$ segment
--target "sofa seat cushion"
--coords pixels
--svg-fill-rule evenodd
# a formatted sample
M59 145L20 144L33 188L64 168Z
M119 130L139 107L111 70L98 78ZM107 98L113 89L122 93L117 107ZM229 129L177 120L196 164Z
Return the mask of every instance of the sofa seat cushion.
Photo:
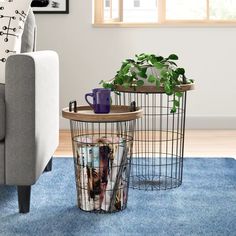
M5 137L5 86L4 84L0 84L0 141L3 141Z

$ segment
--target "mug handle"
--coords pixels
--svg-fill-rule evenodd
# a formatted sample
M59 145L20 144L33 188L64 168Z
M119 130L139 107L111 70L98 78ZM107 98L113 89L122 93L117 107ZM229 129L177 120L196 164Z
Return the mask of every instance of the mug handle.
M94 109L94 108L93 104L89 102L88 97L92 97L93 99L94 95L93 93L88 93L85 95L85 99L88 104L89 104L92 109Z

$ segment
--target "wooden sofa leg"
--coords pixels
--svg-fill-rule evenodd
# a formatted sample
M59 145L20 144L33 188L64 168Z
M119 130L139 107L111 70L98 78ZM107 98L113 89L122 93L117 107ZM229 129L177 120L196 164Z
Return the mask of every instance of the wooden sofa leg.
M31 190L31 186L17 186L18 198L19 212L22 213L28 213L30 210L30 198Z
M51 158L44 170L44 172L48 172L52 170L52 158Z

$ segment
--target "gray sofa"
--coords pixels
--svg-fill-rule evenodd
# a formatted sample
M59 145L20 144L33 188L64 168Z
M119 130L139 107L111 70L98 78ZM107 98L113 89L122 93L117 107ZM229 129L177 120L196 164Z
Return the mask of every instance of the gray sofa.
M18 194L19 210L22 214L29 212L30 206L30 195L31 187L37 180L44 171L51 171L52 157L58 145L59 129L59 66L58 55L52 51L45 51L33 52L35 49L35 41L36 29L34 16L32 10L27 18L22 41L22 53L13 55L8 58L6 64L6 84L0 84L0 185L12 185L17 186Z

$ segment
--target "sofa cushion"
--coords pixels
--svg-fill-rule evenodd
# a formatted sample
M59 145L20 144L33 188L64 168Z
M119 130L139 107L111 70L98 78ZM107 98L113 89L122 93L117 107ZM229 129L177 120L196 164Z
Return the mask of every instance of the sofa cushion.
M22 36L21 51L22 53L35 51L36 49L36 26L35 17L32 8L30 8L25 24L24 31Z
M0 85L0 141L3 141L5 137L5 85L1 84Z
M24 28L24 24L28 14L30 8L31 0L18 0L16 1L0 1L0 83L5 83L5 67L6 61L9 55L16 53L20 53L21 49L21 39L23 32Z

